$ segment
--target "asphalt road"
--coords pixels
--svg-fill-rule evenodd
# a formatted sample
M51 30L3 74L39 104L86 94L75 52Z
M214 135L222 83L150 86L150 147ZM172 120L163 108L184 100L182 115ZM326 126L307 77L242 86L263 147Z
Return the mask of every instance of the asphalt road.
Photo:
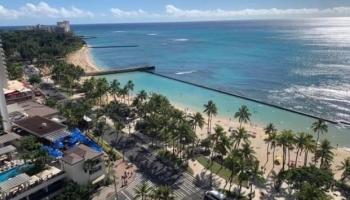
M171 186L174 192L176 199L192 200L203 199L205 190L202 188L207 187L202 183L199 188L194 177L184 171L178 170L158 160L154 153L148 147L149 142L147 137L145 137L141 134L131 136L123 136L118 143L114 142L113 137L107 134L103 138L120 151L124 151L125 158L137 166L138 169L135 180L123 189L118 192L118 199L123 200L129 200L134 198L134 188L139 184L145 181L149 183L149 185L155 186L160 185L167 185Z

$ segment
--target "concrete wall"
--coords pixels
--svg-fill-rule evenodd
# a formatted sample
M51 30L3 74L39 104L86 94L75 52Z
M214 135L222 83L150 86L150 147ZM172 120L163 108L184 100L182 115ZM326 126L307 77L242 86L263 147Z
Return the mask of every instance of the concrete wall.
M32 188L31 188L24 192L12 198L11 200L18 200L28 196L42 189L46 188L50 185L62 179L65 179L66 175L67 174L61 174L42 183Z
M88 183L93 181L105 173L105 167L104 162L101 155L101 157L97 158L101 160L98 164L93 167L96 168L100 166L101 166L101 169L96 172L90 175L88 171L85 172L84 169L84 161L79 162L73 165L71 165L61 160L62 170L64 170L67 175L67 177L80 185L88 184Z

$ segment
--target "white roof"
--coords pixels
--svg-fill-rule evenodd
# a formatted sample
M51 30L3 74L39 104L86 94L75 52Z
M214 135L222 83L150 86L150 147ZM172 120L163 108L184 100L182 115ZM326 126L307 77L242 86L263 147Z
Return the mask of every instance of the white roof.
M26 183L30 181L30 177L27 174L23 173L16 176L15 177L1 183L0 184L0 192L7 192L12 189Z
M0 155L6 154L12 152L16 151L16 148L14 146L10 145L3 147L0 148Z

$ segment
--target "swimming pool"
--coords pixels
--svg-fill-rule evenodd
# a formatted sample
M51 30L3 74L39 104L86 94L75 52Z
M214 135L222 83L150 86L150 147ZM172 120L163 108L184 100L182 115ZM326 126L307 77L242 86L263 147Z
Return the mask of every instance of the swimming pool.
M24 165L17 166L11 169L0 173L0 182L2 182L8 180L10 178L12 178L24 172L24 171L30 167L28 164L22 164Z

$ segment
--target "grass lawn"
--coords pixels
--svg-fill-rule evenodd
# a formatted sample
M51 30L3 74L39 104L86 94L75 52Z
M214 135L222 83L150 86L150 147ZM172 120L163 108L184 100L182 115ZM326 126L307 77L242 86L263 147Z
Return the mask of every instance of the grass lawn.
M226 180L228 180L231 174L231 171L225 167L218 163L214 161L213 162L212 167L211 165L210 170L209 167L210 163L210 159L204 156L198 156L196 160L205 167L205 168L211 171L215 174ZM239 184L236 178L234 176L233 183ZM243 183L243 186L246 186L247 184L248 183Z

